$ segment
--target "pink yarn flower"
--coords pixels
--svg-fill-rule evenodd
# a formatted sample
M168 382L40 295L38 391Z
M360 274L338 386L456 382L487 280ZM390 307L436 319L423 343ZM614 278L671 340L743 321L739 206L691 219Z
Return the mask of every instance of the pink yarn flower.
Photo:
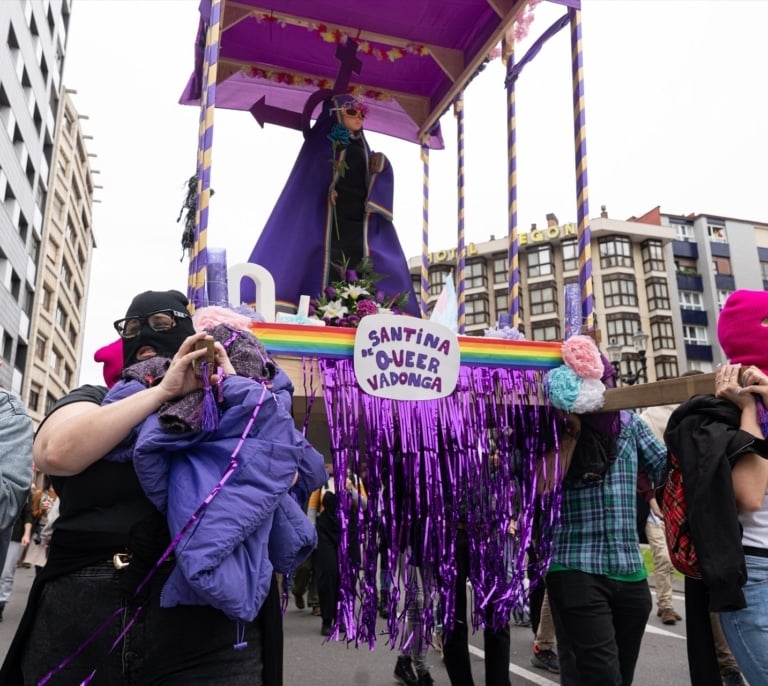
M586 378L600 379L604 372L604 366L598 349L593 339L585 335L575 335L563 343L562 349L563 361L576 372L579 377Z

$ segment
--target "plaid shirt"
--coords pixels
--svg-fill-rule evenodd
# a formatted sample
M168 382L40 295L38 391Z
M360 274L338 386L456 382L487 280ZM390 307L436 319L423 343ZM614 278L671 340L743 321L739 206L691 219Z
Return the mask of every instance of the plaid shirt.
M564 490L560 526L555 530L552 564L589 573L612 576L626 576L638 573L643 567L636 524L636 493L638 462L655 483L660 483L665 473L667 449L654 435L649 427L633 412L621 411L621 432L617 440L617 458L608 471L604 480L595 485Z

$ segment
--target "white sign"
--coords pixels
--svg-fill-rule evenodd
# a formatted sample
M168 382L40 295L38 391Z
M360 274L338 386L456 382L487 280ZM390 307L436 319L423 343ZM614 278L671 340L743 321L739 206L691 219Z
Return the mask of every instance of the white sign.
M398 400L425 400L438 398L451 394L457 383L460 361L460 353L457 336L447 327L430 321L398 315L368 315L361 319L356 332L354 351L354 368L357 381L362 390L371 395Z

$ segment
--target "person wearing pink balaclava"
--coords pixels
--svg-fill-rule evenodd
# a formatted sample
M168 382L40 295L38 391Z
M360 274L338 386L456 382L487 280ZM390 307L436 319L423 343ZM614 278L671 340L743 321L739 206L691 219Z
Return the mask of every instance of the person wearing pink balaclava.
M768 443L765 439L768 423L768 292L737 290L725 302L718 321L718 340L729 362L716 370L714 395L696 395L681 405L672 413L664 436L668 448L678 459L683 477L690 529L701 567L701 580L686 578L686 620L689 667L692 684L720 684L706 612L719 612L724 634L746 680L752 684L768 684L768 575Z

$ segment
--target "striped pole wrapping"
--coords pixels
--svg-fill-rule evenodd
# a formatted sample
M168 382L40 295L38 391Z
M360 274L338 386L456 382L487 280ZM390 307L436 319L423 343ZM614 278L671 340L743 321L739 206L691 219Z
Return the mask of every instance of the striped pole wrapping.
M458 334L464 334L466 321L465 302L465 277L466 255L465 237L464 180L464 106L463 95L458 95L454 105L454 111L457 121L457 174L458 196L457 257L456 270L458 286L457 291L458 313Z
M581 12L570 7L569 15L571 34L572 82L573 87L575 162L577 199L577 222L579 279L582 301L582 317L585 332L594 329L594 303L592 285L591 236L589 222L588 187L584 95L581 25Z
M207 236L210 194L210 179L214 117L222 6L221 0L212 0L209 25L206 34L206 42L203 66L203 79L200 102L200 123L198 149L198 177L194 243L191 251L188 290L188 297L194 309L207 304L206 290Z
M428 315L429 279L428 231L429 227L429 147L426 143L422 143L421 148L421 157L423 168L423 201L422 224L421 300L420 306L422 318L427 319Z
M519 328L520 318L519 291L520 274L519 270L518 219L517 193L518 189L517 178L516 121L516 106L515 79L507 78L507 117L508 139L508 235L509 239L508 254L508 299L507 304L513 328ZM508 75L514 65L514 51L510 50L507 59L507 67Z

